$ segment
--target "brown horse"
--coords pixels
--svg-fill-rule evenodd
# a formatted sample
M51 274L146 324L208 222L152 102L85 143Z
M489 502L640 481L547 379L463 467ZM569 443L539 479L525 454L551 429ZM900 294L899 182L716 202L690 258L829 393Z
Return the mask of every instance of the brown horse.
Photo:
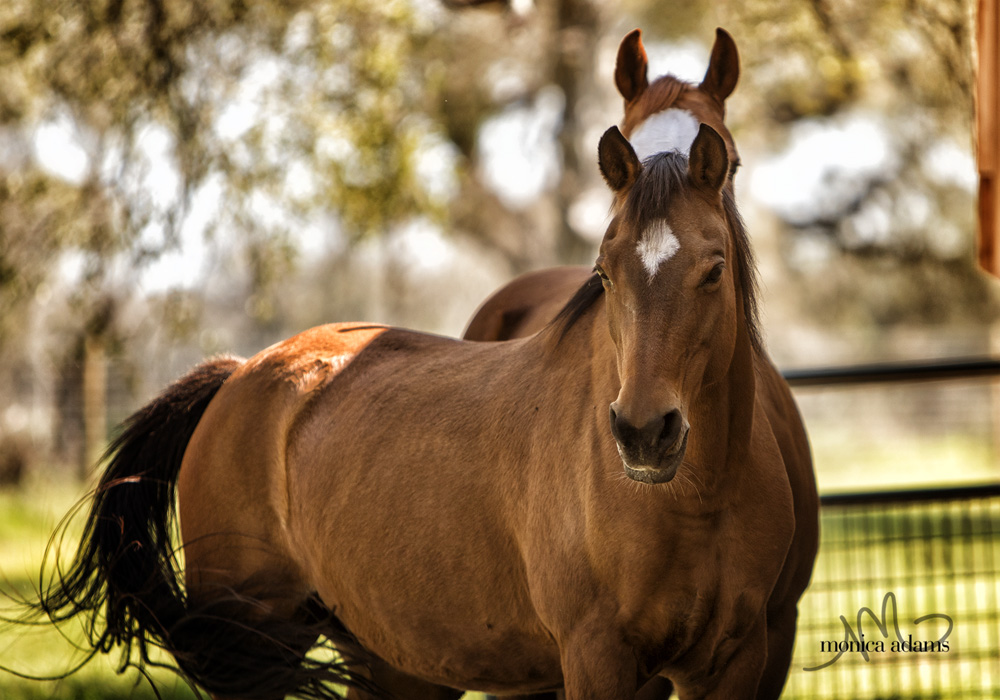
M131 418L105 470L74 565L51 582L39 607L56 622L82 614L107 621L91 628L101 652L124 645L127 663L142 665L151 643L171 651L186 674L218 698L319 697L333 693L322 681L333 679L351 685L349 697L366 698L378 687L404 698L457 698L463 689L517 693L565 689L567 700L633 700L640 685L658 673L672 680L681 698L752 698L758 690L769 654L788 643L772 615L794 616L795 608L773 608L794 583L783 573L796 527L793 478L780 444L790 427L769 405L782 395L767 373L758 335L752 253L726 182L729 166L724 141L702 125L688 156L666 152L642 162L615 126L600 139L599 165L618 202L592 276L545 331L507 343L470 343L381 326L339 324L317 327L267 349L249 360L215 359L196 369ZM186 585L181 585L169 534L175 486L179 504ZM320 634L332 640L344 657L304 657Z
M641 160L657 152L676 150L686 154L701 123L709 125L725 139L730 165L727 188L731 188L740 160L734 140L725 125L725 101L734 90L739 76L739 57L735 42L725 30L718 28L705 78L697 85L681 80L670 74L661 76L650 83L648 79L648 60L639 28L626 35L619 46L615 71L615 83L624 101L624 115L620 130L629 139ZM463 337L472 340L502 340L529 335L548 323L591 274L591 267L573 266L543 269L525 274L503 287L483 303L470 322Z
M632 142L640 156L658 151L687 149L684 129L676 127L685 118L676 114L679 109L719 131L725 137L730 164L729 178L726 185L730 195L739 159L733 139L724 125L725 101L735 87L739 73L738 51L731 37L719 28L703 83L695 87L666 74L649 85L647 78L647 60L638 29L624 37L619 49L614 78L626 105L622 131ZM760 699L779 696L790 666L798 601L808 584L818 546L818 503L808 441L802 421L787 385L763 352L757 357L757 371L768 398L764 405L772 425L779 426L776 435L792 486L797 527L789 559L769 605L769 653L767 670L759 694ZM548 324L592 273L591 267L577 266L545 269L524 274L490 296L476 312L463 337L468 340L493 341L524 337L535 333ZM653 682L644 689L643 699L665 698L670 695L669 683Z
M639 29L632 30L620 43L616 62L615 83L624 101L624 115L620 131L629 139L640 160L655 153L672 150L687 153L701 122L707 124L725 138L730 164L727 187L732 188L733 179L740 163L736 145L725 124L725 101L735 88L739 75L738 50L732 38L725 30L718 28L707 71L700 85L689 83L669 74L659 77L650 84L648 78L648 60ZM492 295L479 309L466 330L464 338L471 340L502 340L529 335L548 323L592 273L591 267L576 266L545 269L524 274ZM670 697L673 688L667 680L654 679L640 693L640 700L660 700Z

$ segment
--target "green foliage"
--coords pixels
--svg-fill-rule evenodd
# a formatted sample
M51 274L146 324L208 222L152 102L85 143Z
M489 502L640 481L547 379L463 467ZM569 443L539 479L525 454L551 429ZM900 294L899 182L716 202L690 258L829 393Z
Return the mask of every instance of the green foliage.
M425 66L414 60L433 27L406 2L305 2L282 0L248 3L225 0L117 0L109 2L5 3L0 10L0 119L23 152L30 150L31 131L37 123L66 114L86 149L87 163L81 182L67 182L32 167L30 158L0 160L0 232L0 285L14 292L4 298L13 308L32 296L60 251L77 250L86 256L89 285L98 290L117 274L109 269L117 255L139 266L178 246L179 233L194 194L211 177L222 183L222 198L207 229L222 229L244 240L253 284L261 290L288 271L295 247L288 236L304 218L318 211L337 211L342 229L354 237L376 234L416 215L442 216L444 203L431 195L416 174L415 163L424 140L435 135L433 87L423 80ZM151 163L142 143L152 127L166 135L165 163ZM151 192L150 171L165 165L176 171L177 191Z
M972 3L967 0L886 0L882 2L826 2L822 0L755 0L727 4L728 12L738 24L743 66L742 90L755 95L758 108L781 124L805 117L828 115L862 102L879 109L902 114L917 107L931 108L936 128L954 134L967 135L972 105Z

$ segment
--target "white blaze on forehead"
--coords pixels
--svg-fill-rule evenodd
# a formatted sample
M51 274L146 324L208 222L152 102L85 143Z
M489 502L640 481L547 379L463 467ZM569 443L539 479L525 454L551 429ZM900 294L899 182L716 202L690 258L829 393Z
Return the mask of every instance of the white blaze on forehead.
M653 154L675 150L689 156L691 147L699 131L700 123L690 112L680 109L668 109L649 116L632 134L630 142L640 161L644 160Z
M674 256L680 247L679 241L666 221L660 220L652 224L646 229L637 246L637 252L652 281L661 264Z

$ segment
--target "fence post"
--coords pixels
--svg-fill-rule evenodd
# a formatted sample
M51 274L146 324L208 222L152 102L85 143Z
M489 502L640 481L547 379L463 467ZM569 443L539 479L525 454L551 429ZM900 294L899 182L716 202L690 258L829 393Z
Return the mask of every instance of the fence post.
M103 451L107 435L107 358L104 336L89 333L85 336L82 379L84 444L79 472L81 480L87 480Z

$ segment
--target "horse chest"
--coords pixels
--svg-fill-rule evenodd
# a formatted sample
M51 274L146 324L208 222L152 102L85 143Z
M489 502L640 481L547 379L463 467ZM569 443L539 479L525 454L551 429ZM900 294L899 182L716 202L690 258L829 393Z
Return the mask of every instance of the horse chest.
M631 566L619 561L614 566L619 573L614 584L619 600L619 615L624 632L649 674L674 663L713 666L730 652L734 644L745 636L764 612L767 600L783 559L783 553L767 544L772 538L769 533L748 534L744 523L721 518L718 523L698 534L689 526L686 539L663 537L653 539L655 545L645 560L636 560Z
M736 567L725 549L705 548L695 562L678 557L669 571L653 583L652 576L646 577L650 584L644 594L624 584L622 593L623 609L629 611L628 617L638 629L646 629L650 638L674 637L679 640L694 640L721 621L725 627L733 623L738 628L749 624L754 616L761 611L770 587L748 572ZM679 646L687 646L681 641Z

